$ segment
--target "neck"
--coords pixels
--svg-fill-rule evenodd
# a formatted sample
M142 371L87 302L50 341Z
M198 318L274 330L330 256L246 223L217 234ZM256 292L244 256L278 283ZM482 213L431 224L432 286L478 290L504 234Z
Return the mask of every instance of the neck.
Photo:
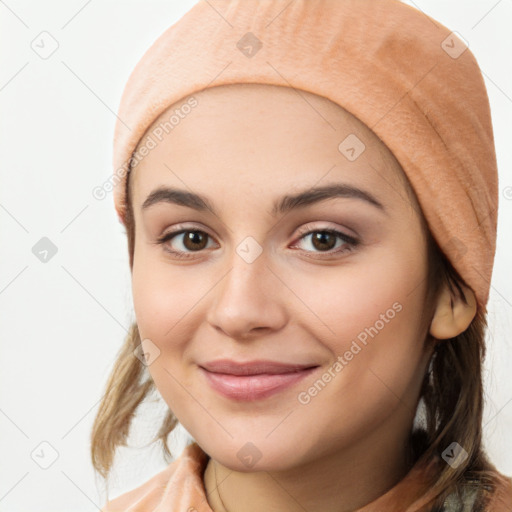
M346 512L353 511L377 499L401 480L410 468L407 463L405 437L396 435L396 423L387 431L391 434L384 437L381 429L350 446L285 471L277 471L239 472L231 470L214 459L210 459L205 470L204 481L209 503L214 512L258 512L262 510L280 512Z

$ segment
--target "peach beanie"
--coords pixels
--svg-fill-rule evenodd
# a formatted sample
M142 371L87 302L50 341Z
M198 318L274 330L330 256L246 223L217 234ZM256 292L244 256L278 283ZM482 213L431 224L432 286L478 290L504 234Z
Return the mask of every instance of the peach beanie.
M386 144L401 165L415 192L434 238L460 275L474 291L481 309L487 305L496 245L498 194L498 176L489 103L482 75L475 59L462 38L425 14L397 0L217 0L213 2L200 1L156 40L132 71L123 93L115 129L113 159L115 208L121 222L125 221L125 185L127 173L144 155L145 147L134 153L138 143L159 115L176 102L182 102L174 114L169 112L170 124L194 113L187 99L200 90L224 84L251 82L297 88L323 96L340 105L362 121ZM345 150L349 159L355 150L340 144L340 151Z

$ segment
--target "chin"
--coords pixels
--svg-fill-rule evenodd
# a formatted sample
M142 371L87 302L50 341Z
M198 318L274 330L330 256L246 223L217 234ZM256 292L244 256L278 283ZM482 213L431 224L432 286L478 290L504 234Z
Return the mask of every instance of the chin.
M243 472L268 471L283 471L291 469L304 462L305 454L297 450L297 446L300 445L299 440L289 440L289 444L284 444L281 439L269 440L261 440L249 441L245 435L244 439L234 440L228 442L220 443L216 442L210 438L204 443L197 439L198 443L206 453L215 460L232 471Z

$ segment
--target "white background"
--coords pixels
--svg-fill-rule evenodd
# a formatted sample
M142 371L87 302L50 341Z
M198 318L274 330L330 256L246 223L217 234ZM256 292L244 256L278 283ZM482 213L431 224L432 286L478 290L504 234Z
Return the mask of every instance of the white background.
M113 129L122 90L132 68L152 42L196 2L189 0L146 1L72 0L34 1L0 0L2 64L0 70L1 133L0 220L0 337L1 343L0 404L0 511L95 511L104 503L101 480L95 477L89 457L89 434L106 379L133 316L126 237L116 218L111 195L102 201L93 198L91 189L107 180L111 171ZM511 257L512 199L505 199L505 187L512 187L512 71L512 3L508 0L449 1L418 0L414 5L463 36L482 67L491 102L500 175L500 198L498 246L489 307L490 327L486 375L485 441L492 460L501 471L512 476L512 429L512 320L512 288ZM155 449L121 449L112 484L113 495L135 487L165 465ZM139 446L147 442L166 406L145 408L131 440ZM49 32L60 45L49 59L41 59L31 48L31 42L43 31ZM49 237L58 251L46 264L36 258L31 249L43 237ZM30 457L33 450L49 463L54 449L59 456L48 469L43 469ZM183 433L176 440L177 454L186 440Z

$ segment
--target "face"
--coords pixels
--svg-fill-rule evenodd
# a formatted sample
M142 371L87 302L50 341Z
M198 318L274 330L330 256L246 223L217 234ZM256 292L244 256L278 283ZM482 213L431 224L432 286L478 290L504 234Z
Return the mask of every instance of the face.
M405 436L410 428L428 358L427 344L429 320L425 302L427 267L426 236L419 209L408 189L403 172L389 150L366 126L329 99L283 87L249 84L212 87L193 95L198 104L165 136L154 137L154 128L168 120L177 105L159 117L138 146L154 146L133 170L129 183L136 230L132 278L134 306L141 338L150 357L148 369L161 395L180 422L211 457L234 470L249 471L246 454L258 460L258 470L282 470L304 464L393 431ZM209 366L222 359L235 363L260 362L244 369L225 365ZM285 367L265 366L262 362L283 363Z

